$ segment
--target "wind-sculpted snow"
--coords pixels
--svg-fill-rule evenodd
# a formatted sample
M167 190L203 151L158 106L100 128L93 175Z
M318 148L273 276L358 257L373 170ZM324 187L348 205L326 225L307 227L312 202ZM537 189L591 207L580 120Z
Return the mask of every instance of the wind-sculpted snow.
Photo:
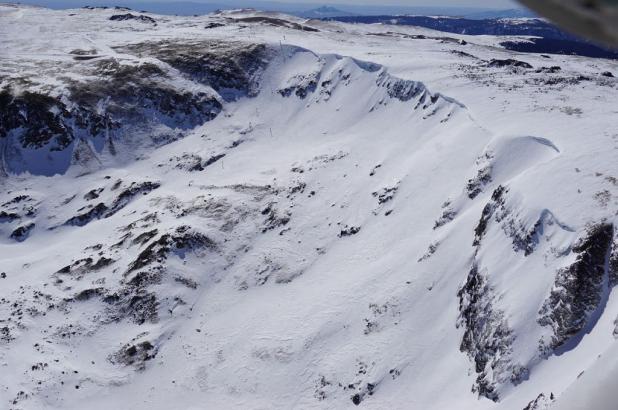
M613 69L603 62L560 57L560 71L488 66L487 61L513 58L494 46L500 39L440 36L423 30L307 21L277 14L239 10L198 17L169 17L116 9L50 10L1 5L0 105L0 369L0 409L195 408L349 408L498 409L551 408L588 385L587 374L603 376L617 336L618 299L613 289L618 279L616 136L611 132L613 79L557 81ZM541 68L547 57L523 55L515 58Z

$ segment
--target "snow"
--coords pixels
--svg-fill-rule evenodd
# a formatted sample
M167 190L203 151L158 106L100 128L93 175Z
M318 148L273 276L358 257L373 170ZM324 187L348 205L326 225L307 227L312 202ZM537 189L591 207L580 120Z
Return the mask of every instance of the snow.
M618 222L618 136L615 131L617 81L599 79L600 71L618 71L617 62L576 57L516 54L497 47L502 38L447 35L468 45L437 39L413 39L406 36L446 37L444 33L417 28L306 21L284 15L243 10L193 18L147 15L158 21L156 26L137 21L109 22L116 9L53 11L33 7L2 5L0 11L0 87L31 75L41 90L62 91L65 75L88 82L97 74L84 74L89 61L73 61L70 50L93 48L98 55L133 64L152 62L177 74L167 83L183 90L214 92L153 57L136 56L117 47L147 41L233 40L268 44L274 55L260 78L260 94L224 104L223 113L166 145L152 146L149 129L138 129L117 144L117 157L94 145L87 160L51 177L45 150L35 150L22 162L30 168L9 169L7 153L2 150L7 176L1 176L0 208L21 213L19 221L0 223L0 300L0 328L8 326L12 340L0 339L0 403L13 409L49 409L356 408L352 398L358 394L363 408L484 409L522 409L542 393L557 397L550 409L614 409L615 395L608 383L616 375L614 322L618 316L618 296L611 292L597 323L568 351L543 357L537 347L551 329L538 325L539 310L553 287L557 271L576 261L572 248L592 224ZM474 362L460 348L464 329L459 326L459 293L475 260L489 280L492 308L502 313L515 337L508 360L529 368L529 376L517 384L497 382L500 400L495 403L470 391L477 377ZM127 315L110 320L112 305L95 296L82 302L71 300L82 291L101 287L106 295L121 294L139 273L128 268L148 246L134 243L140 235L158 229L153 241L184 226L212 240L216 246L175 249L167 253L159 279L139 289L157 296L157 319L138 324ZM479 247L472 246L480 217L498 186L507 187L508 216L527 231L542 221L541 238L530 256L514 249L514 242L500 222L490 222ZM132 198L118 213L80 226L66 226L64 222L102 202L109 207L123 190L142 182L159 182L161 187ZM113 356L125 346L148 341L158 350L142 371L113 361ZM533 70L488 68L482 61L512 57L539 67L559 64L563 70L554 77ZM317 27L314 33L266 24L244 24L226 19L261 15ZM82 258L113 258L111 266L65 274L56 272ZM186 153L206 159L226 154L197 173L177 168ZM14 229L29 221L37 223L28 240L18 243L8 237ZM473 199L466 187L487 166L492 180L483 182ZM24 209L6 203L22 194L37 211L26 217ZM590 76L585 82L547 84L545 79ZM457 213L452 221L433 229L446 208ZM392 87L400 81L411 97L398 98ZM382 192L392 192L392 199L379 203ZM464 51L477 58L457 56L451 50ZM221 27L203 29L210 22L224 23ZM94 201L84 196L102 188Z

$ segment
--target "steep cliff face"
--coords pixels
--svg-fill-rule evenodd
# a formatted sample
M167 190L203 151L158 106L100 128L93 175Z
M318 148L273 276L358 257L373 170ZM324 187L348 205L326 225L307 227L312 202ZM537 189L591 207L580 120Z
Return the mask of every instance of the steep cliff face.
M259 76L274 53L273 49L268 49L266 45L231 41L211 40L204 41L155 41L116 47L117 51L130 53L141 58L146 57L156 58L177 70L184 76L195 82L209 86L219 93L227 101L232 101L241 97L254 96L259 92Z
M3 82L0 94L0 133L5 171L13 173L27 172L46 175L66 172L71 165L86 162L79 158L79 142L92 150L93 157L123 155L129 150L149 145L159 146L177 139L193 128L215 118L221 111L226 100L257 94L259 75L268 61L268 53L265 45L237 42L202 41L193 43L161 42L140 43L118 48L118 53L130 53L130 58L91 56L84 50L75 49L71 53L74 59L65 70L72 72L70 76L63 72L56 72L53 83L44 84L34 75L21 77L17 83L8 79ZM140 59L143 55L151 59Z
M560 347L590 324L590 320L598 320L599 310L603 308L610 284L610 252L613 244L614 228L612 224L600 224L590 228L584 237L574 244L572 251L577 255L574 263L567 267L561 269L557 272L556 281L548 298L544 303L539 313L539 324L552 328L553 335L549 341L541 341L541 346L545 345L551 351ZM597 318L590 317L596 313Z
M614 228L614 236L609 259L609 283L611 287L618 285L618 229Z
M474 363L477 376L472 391L495 402L499 401L498 386L507 383L513 383L517 384L525 378L528 370L519 365L513 363L512 352L512 346L515 336L505 317L505 313L495 307L496 296L488 284L486 274L479 272L479 268L475 263L472 267L465 284L458 293L460 301L460 318L458 323L465 331L460 347L461 351L467 353Z

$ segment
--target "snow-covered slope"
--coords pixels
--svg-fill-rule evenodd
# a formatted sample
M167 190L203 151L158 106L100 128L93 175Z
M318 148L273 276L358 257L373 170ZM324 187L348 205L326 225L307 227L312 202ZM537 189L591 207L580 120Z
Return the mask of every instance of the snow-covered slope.
M8 5L0 7L0 150L2 157L0 211L0 402L11 409L66 409L337 408L510 409L581 408L594 398L596 408L610 410L618 397L604 383L615 374L618 297L612 290L618 281L618 137L615 126L618 81L604 73L618 70L615 62L566 56L514 55L497 47L501 38L446 35L429 30L307 21L283 15L238 11L196 18L166 17L113 9L57 11Z

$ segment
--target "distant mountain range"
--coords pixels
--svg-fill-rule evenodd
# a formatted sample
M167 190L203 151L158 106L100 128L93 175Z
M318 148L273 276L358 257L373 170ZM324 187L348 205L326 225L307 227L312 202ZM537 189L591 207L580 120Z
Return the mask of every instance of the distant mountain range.
M332 18L344 16L353 16L358 14L345 11L339 9L334 7L328 6L323 6L321 7L309 10L308 11L299 13L298 15L303 17L316 19L327 18Z
M472 19L530 17L535 16L525 9L514 9L504 10L492 8L456 7L417 7L366 5L349 5L339 8L327 4L314 9L310 3L289 3L264 0L226 0L204 1L153 1L131 0L25 0L19 2L24 4L37 5L55 9L79 8L85 6L118 6L127 7L137 10L143 10L159 14L176 15L194 15L207 14L218 10L240 8L253 8L266 11L276 11L307 18L326 18L363 15L369 16L378 15L433 15L466 17Z
M500 44L509 50L532 53L573 54L588 57L618 59L618 51L610 50L563 31L558 27L544 20L538 19L523 19L509 20L505 17L485 18L481 19L428 16L413 15L401 16L386 15L382 16L346 16L332 17L328 19L348 23L383 24L405 26L418 26L444 32L469 35L520 36L536 37L526 41L506 41Z
M485 19L508 18L530 18L537 17L536 14L526 9L508 9L506 10L492 10L475 12L467 14L461 16L469 19Z
M348 16L332 17L333 20L349 23L382 24L423 27L445 32L470 35L527 36L534 36L565 40L576 40L576 37L561 30L552 24L540 19L528 19L511 21L498 18L487 18L480 20L469 18L458 18L443 16L411 15L386 15L382 16Z
M490 10L480 9L442 8L415 7L417 8L406 8L402 10L406 13L393 13L396 14L421 15L436 15L456 17L462 17L470 19L522 18L536 17L535 14L525 9ZM367 9L366 7L358 10L359 6L350 6L356 11L344 10L330 6L323 6L318 8L295 14L303 17L312 18L330 18L380 14L381 8L375 8ZM395 11L392 7L384 8L391 12Z

